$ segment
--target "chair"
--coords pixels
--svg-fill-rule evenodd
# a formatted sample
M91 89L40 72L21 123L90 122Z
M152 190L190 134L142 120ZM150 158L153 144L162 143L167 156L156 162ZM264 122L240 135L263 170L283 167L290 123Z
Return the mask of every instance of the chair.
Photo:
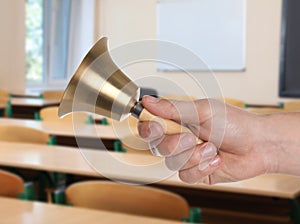
M10 94L7 92L3 90L0 90L0 107L4 109L5 110L1 111L1 117L3 117L5 115L9 117L10 116L9 109L10 109L8 103L9 105L8 101L9 103Z
M7 171L1 170L0 171L0 196L18 198L33 200L34 196L33 184L29 183L25 184L23 179L17 175Z
M263 114L279 113L285 112L285 110L280 108L273 108L263 107L261 108L249 108L246 110L254 113Z
M3 98L8 99L10 96L9 92L5 91L0 89L0 98Z
M8 99L4 98L1 98L0 96L0 117L4 117L6 111Z
M50 141L50 137L48 134L36 129L27 127L10 125L2 125L4 126L0 126L0 141L17 142L27 143L46 144Z
M283 105L283 109L286 111L291 111L289 112L295 111L299 111L300 109L300 100L292 100L290 101L284 102Z
M27 143L40 144L48 144L52 142L51 138L48 134L36 129L27 127L10 125L4 125L0 127L0 141L15 142ZM50 173L45 172L41 172L33 170L27 169L21 169L9 168L5 167L6 170L10 171L19 175L24 179L28 181L38 182L38 186L39 186L38 190L39 198L43 199L45 197L44 190L45 186L50 186L51 188L54 184L52 179L49 174ZM56 176L56 173L52 174Z
M46 90L48 91L44 91L41 93L41 97L45 99L53 100L57 100L60 101L63 95L64 91L60 90Z
M1 185L0 190L0 194L1 196L12 197L17 198L19 194L23 193L24 189L24 182L22 178L14 174L7 171L1 170L0 171L0 183Z
M65 191L65 200L59 200L59 196L58 192L55 197L55 202L61 204L64 202L76 206L88 208L120 212L138 215L177 220L181 220L189 216L189 206L186 200L182 197L174 193L152 187L131 185L117 183L110 181L83 181L70 185Z
M82 112L78 112L67 115L66 116L62 118L58 117L58 108L60 108L56 106L52 106L50 107L46 107L41 109L38 116L36 116L36 119L45 121L58 122L67 122L72 123L74 118L74 121L82 123L86 123L89 121L89 117L88 114Z

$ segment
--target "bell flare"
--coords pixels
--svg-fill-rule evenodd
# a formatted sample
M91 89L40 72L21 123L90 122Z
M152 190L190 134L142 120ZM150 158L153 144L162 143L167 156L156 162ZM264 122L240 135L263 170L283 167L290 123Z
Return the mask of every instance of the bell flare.
M131 80L130 80L122 70L116 66L111 57L108 50L108 39L105 37L99 40L91 49L82 61L69 83L64 93L59 107L58 116L62 117L73 112L87 112L109 117L115 120L123 120L129 115L132 108L137 102L139 100L140 88Z

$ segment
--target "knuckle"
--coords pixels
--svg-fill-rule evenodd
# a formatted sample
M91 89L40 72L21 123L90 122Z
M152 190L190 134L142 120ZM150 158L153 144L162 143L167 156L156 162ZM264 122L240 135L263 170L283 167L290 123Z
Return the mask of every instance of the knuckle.
M174 154L178 147L178 143L173 141L167 141L164 147L164 148L163 152L165 156L169 156Z
M176 163L175 164L173 160L168 157L165 159L165 164L168 169L172 171L176 171L179 170L178 164L177 166Z
M177 152L178 144L178 140L175 140L177 139L173 137L175 136L164 136L164 137L158 144L156 141L156 144L158 148L161 153L161 155L165 156L169 156L173 155L176 150Z

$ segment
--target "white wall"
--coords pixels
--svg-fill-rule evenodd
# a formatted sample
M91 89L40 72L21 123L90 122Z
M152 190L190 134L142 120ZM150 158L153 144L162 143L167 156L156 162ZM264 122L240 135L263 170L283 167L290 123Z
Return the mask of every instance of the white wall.
M223 95L227 97L238 98L250 103L276 103L283 100L278 98L280 35L281 0L249 0L247 4L247 68L245 72L220 72L215 74L222 90ZM156 4L157 0L149 0L145 1L137 0L95 0L97 3L95 8L96 28L95 38L105 35L109 37L111 47L121 45L127 42L146 39L156 39ZM0 27L1 31L0 40L0 88L19 91L25 89L25 31L24 20L25 16L24 5L24 1L16 0L0 0ZM183 73L158 73L153 63L148 62L131 66L126 69L127 74L133 79L139 81L144 77L147 82L148 86L152 86L160 91L160 94L174 94L174 89L169 87L168 82L170 82L172 86L179 85L191 95L198 97L202 97L203 93L195 83ZM146 76L153 77L147 80Z
M0 89L8 90L14 92L19 92L25 90L25 22L25 1L15 0L0 0L0 28L1 32L0 39Z
M246 71L242 72L219 72L215 73L217 80L219 83L224 96L240 99L250 103L273 104L283 100L278 98L279 66L280 40L281 6L281 0L249 0L247 3L247 36ZM100 21L98 29L101 35L109 37L111 48L129 42L139 40L156 38L156 4L157 0L149 0L145 1L137 0L100 0L100 5L99 9L100 17ZM158 81L152 79L148 80L149 85L159 90L161 94L174 94L171 88L167 88L166 82L161 81L162 78L167 78L170 82L177 83L191 95L198 97L202 97L203 92L183 73L158 73L153 63L145 63L132 66L126 69L127 74L135 81L147 76L156 76Z

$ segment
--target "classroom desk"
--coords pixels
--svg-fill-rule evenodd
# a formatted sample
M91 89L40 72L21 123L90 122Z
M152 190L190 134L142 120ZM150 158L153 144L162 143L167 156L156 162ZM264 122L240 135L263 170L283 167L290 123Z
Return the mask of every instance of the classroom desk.
M108 152L101 150L93 150L87 149L81 150L69 147L49 146L29 144L0 142L0 164L5 166L25 168L48 171L54 171L94 178L107 178L123 182L146 183L153 186L173 191L182 195L189 201L190 205L201 207L203 211L203 221L211 224L216 223L221 220L223 224L228 223L291 223L291 219L289 215L293 208L293 204L299 200L300 192L300 178L286 175L265 175L243 181L233 183L221 184L210 186L202 184L190 185L183 183L178 179L177 175L166 169L161 158L157 157L137 154ZM123 165L127 163L132 164L132 166Z
M89 124L79 123L73 124L66 122L54 122L40 121L29 119L0 118L0 125L14 125L34 128L45 132L52 136L55 136L58 145L72 146L76 146L99 149L103 149L103 144L107 149L113 150L115 140L122 140L123 143L129 146L133 146L138 149L143 149L147 147L147 144L140 139L137 135L137 121L127 124L126 121L119 123L115 125L107 125Z
M82 224L86 223L91 224L97 223L114 224L118 223L139 224L143 223L148 224L178 224L182 222L179 222L170 220L126 214L106 211L97 210L75 207L57 205L31 201L23 201L18 199L14 199L2 197L0 197L0 215L1 223L14 224L49 224L59 223L70 224Z
M34 92L26 90L12 90L14 91L9 91L10 96L16 98L40 98L40 92Z
M37 98L10 98L10 103L13 117L16 118L29 118L34 119L34 114L40 110L41 109L48 106L57 106L59 105L59 101L55 100L48 100Z
M28 119L1 118L0 119L0 125L14 125L34 128L45 132L51 135L72 136L79 135L77 136L84 137L99 138L100 133L102 137L108 139L114 139L118 138L113 129L113 127L104 125L84 124L86 123L78 124L74 127L73 124L66 122L41 121Z
M0 164L8 166L33 169L37 170L54 171L96 177L108 176L109 178L126 181L144 183L156 183L184 187L200 189L205 189L230 192L237 192L246 194L287 198L294 198L300 196L300 178L292 176L275 174L262 175L248 180L238 182L217 184L211 186L203 184L191 185L183 183L178 179L177 175L167 169L162 161L162 158L149 155L145 155L130 153L120 153L103 150L79 149L71 147L57 146L4 142L0 142ZM117 163L119 161L136 166L132 167L123 166ZM143 166L152 165L151 170ZM99 164L99 167L91 167L96 165ZM97 170L101 170L100 174Z
M28 127L37 129L47 133L52 136L55 136L58 145L75 146L86 147L98 149L103 147L103 143L108 149L113 150L113 141L118 139L121 137L115 133L113 127L109 126L89 124L77 124L74 127L73 124L66 122L54 122L40 121L29 119L0 118L0 125L12 125ZM102 144L100 141L101 138Z

